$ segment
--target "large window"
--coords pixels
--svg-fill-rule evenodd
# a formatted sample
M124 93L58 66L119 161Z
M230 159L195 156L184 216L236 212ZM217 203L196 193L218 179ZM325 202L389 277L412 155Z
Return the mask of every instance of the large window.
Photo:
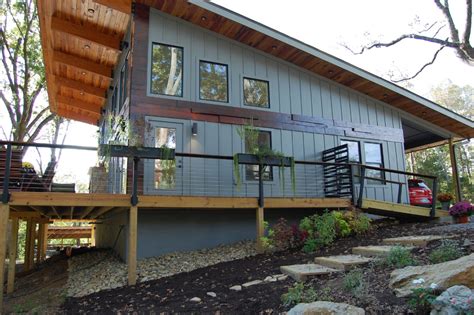
M366 165L381 168L383 168L383 164L382 145L379 143L371 143L367 142L364 144L365 154L365 161ZM384 175L382 171L376 170L366 169L366 176L371 177L383 179ZM368 180L367 183L372 184L383 184L383 182L375 180Z
M155 162L154 181L156 189L174 189L176 185L176 166L174 160L162 160L156 159ZM155 147L159 148L164 147L171 149L176 149L176 129L172 128L166 128L160 127L155 129Z
M156 94L175 96L183 96L183 48L162 44L153 43L152 49L151 82L151 93Z
M341 145L347 144L348 148L349 162L356 163L361 163L360 144L360 142L351 140L341 140ZM360 167L353 167L353 173L357 176L353 179L355 183L360 183L360 171Z
M259 107L266 108L270 108L269 91L269 82L261 80L247 78L243 78L243 83L244 105Z
M200 61L199 66L199 95L200 99L205 100L224 102L228 102L228 69L227 65L203 61Z
M259 131L258 138L258 146L261 148L271 148L271 132L267 131ZM246 180L251 181L255 181L259 180L259 165L246 165L245 168ZM263 172L263 177L262 175L264 181L273 181L273 174L272 167L266 166ZM245 153L249 153L250 149L250 145L248 141L245 141Z
M119 112L120 112L128 96L128 57L129 59L128 55L126 59L120 73L120 79L119 83L120 89Z

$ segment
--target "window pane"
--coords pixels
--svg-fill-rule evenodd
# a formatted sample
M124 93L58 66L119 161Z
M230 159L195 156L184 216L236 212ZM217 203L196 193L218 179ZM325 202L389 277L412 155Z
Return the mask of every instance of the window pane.
M381 145L376 143L365 143L365 155L366 163L375 163L382 164L382 158Z
M161 44L153 44L152 53L151 87L151 93L175 96L182 96L183 85L182 81L183 71L183 52L182 48Z
M212 63L208 62L200 61L199 69L200 77L200 99L206 100L226 102L228 101L228 85L227 66L225 65Z
M265 131L259 131L258 138L258 144L259 148L266 148L271 149L271 132ZM245 165L246 180L250 181L259 179L258 165ZM263 175L263 181L269 181L273 180L273 174L272 167L267 166L264 170ZM248 141L245 141L245 151L246 153L250 152L249 144Z
M156 189L171 189L175 188L176 180L176 166L174 160L162 160L156 159L155 162L155 181L154 179ZM155 135L155 147L161 147L166 146L167 148L174 149L176 148L176 129L172 128L156 128Z
M257 80L253 79L245 78L243 79L244 97L244 104L246 105L267 108L269 107L269 85L268 81Z
M359 143L358 141L342 140L341 141L341 145L347 144L348 145L349 155L349 161L352 162L356 162L360 163L360 150Z

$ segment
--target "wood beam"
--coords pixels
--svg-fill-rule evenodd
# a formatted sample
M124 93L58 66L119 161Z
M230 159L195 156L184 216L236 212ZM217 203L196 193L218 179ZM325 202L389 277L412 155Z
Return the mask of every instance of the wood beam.
M116 208L112 206L107 206L109 207L101 207L95 210L96 211L92 214L91 215L92 218L95 219L106 213L114 208Z
M80 219L83 219L91 213L95 208L94 206L89 206L85 208L80 215Z
M117 52L120 52L120 43L121 39L117 36L112 34L107 34L102 32L95 27L87 25L76 24L52 15L51 20L51 29L57 31L83 39L94 43Z
M40 248L41 254L41 259L42 261L46 260L47 256L48 237L48 232L49 224L47 223L44 224L43 233L43 241L41 249Z
M80 92L100 98L104 100L106 99L106 89L104 89L94 86L75 80L65 78L56 76L55 79L56 84L60 87L64 87L76 90Z
M10 205L47 206L93 206L97 207L101 206L122 207L130 207L130 196L123 194L118 195L116 194L89 194L73 193L51 192L12 192L11 194Z
M41 249L43 248L44 236L44 225L46 224L40 223L39 224L37 236L38 240L38 244L36 254L36 263L38 264L42 261L41 254Z
M16 218L22 219L31 218L40 218L41 216L39 213L31 211L32 212L26 211L11 211L10 213L10 217L11 219Z
M36 233L36 227L37 223L36 220L31 219L31 225L29 239L30 245L28 249L29 250L28 255L28 269L26 270L31 270L34 266L34 253L35 249Z
M256 231L257 231L256 236L257 252L261 254L264 250L262 239L264 235L264 208L259 206L256 210Z
M137 278L137 269L136 271L137 265L137 226L138 208L135 206L130 207L129 218L128 241L127 266L128 264L128 285L135 285Z
M8 204L3 204L3 202L0 206L0 285L1 283L0 290L0 312L3 308L3 289L5 270L4 266L5 262L6 251L7 243L7 229L10 209Z
M14 285L16 269L17 250L18 246L17 245L18 239L19 219L14 217L12 220L12 225L10 241L9 248L9 261L8 272L7 289L7 293L12 293L14 290Z
M98 125L97 124L99 120L100 116L96 114L92 115L89 112L89 115L84 114L80 114L63 108L58 108L57 110L57 114L61 116L66 118L83 122L94 125Z
M454 142L452 138L450 138L448 142L450 156L452 175L453 184L455 191L455 197L456 201L461 201L462 199L460 180L459 175L458 164L457 162L455 149Z
M70 66L74 67L82 71L90 72L90 73L101 76L111 81L112 71L112 67L98 63L73 55L65 53L58 51L54 51L52 58L54 62L61 63Z
M91 232L90 245L91 247L95 247L96 245L96 234L95 236L96 229L96 225L94 224L90 227L92 227Z
M90 103L73 98L58 94L56 96L56 102L76 108L96 115L100 115L101 107L101 105L98 105Z
M114 10L127 14L131 14L131 0L93 0L94 2L108 7Z

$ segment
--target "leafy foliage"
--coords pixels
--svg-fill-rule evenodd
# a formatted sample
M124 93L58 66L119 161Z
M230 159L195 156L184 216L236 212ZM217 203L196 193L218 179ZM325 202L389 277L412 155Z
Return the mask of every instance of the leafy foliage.
M281 297L282 302L284 306L290 306L301 303L310 303L315 301L318 297L317 293L313 288L305 286L303 282L299 282L294 284L294 286L289 288L287 293L283 294Z
M344 276L343 283L343 288L354 296L358 298L360 298L364 296L367 292L368 285L364 279L362 271L359 269L353 269L348 273Z
M431 252L429 259L431 263L435 264L444 262L457 259L463 256L463 251L458 245L457 241L451 240L442 240L441 245Z
M436 289L431 288L420 288L412 289L412 293L408 301L408 304L412 310L420 314L428 314L431 309L431 305L438 295L439 295Z
M298 248L302 246L307 236L305 232L300 230L296 224L289 225L287 221L283 218L280 218L276 224L270 229L268 226L268 222L265 222L264 225L266 232L266 236L262 238L263 245L266 250L284 250L292 248Z
M300 224L300 229L308 233L308 238L305 242L303 250L307 252L311 252L321 247L326 246L332 243L336 238L336 220L333 214L329 212L325 212L324 214L320 215L315 214L315 215L307 217L302 220Z
M412 265L416 265L416 263L412 256L410 249L400 246L394 246L390 251L386 258L385 257L384 263L391 267L400 268L401 268Z

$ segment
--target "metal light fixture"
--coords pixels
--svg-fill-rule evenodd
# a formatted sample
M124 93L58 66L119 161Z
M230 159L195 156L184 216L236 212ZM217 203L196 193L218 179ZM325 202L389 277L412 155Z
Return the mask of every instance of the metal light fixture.
M198 134L198 124L195 122L193 122L192 127L192 135L195 136Z

